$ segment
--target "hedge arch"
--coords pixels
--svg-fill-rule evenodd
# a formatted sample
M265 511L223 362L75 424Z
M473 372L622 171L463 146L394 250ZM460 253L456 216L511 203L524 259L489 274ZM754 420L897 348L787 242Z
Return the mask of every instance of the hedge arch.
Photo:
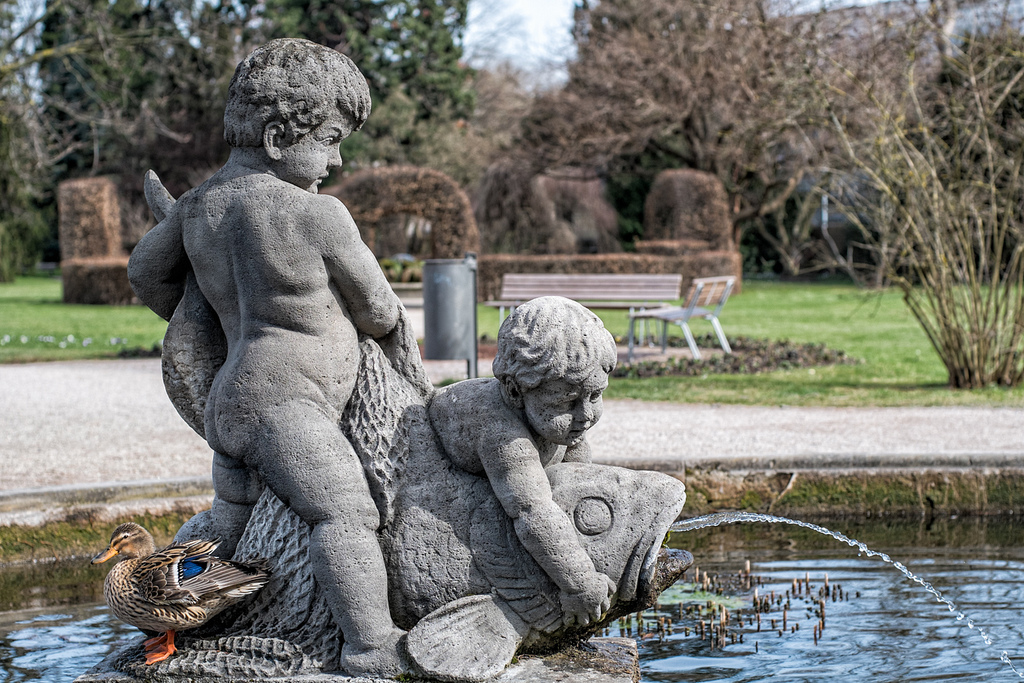
M432 258L462 258L466 252L480 252L480 239L470 200L455 181L442 172L432 169L408 166L395 166L360 171L346 178L341 184L322 190L342 200L353 216L365 241L373 245L378 224L385 217L401 213L420 216L431 222L430 241Z

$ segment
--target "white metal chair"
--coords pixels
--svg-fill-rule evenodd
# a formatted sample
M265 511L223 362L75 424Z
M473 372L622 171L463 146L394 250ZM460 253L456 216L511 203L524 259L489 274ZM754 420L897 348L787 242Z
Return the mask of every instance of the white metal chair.
M635 343L635 327L637 321L656 320L662 322L661 335L661 346L663 354L667 347L667 327L669 323L678 324L682 330L694 360L701 360L701 355L687 321L694 317L702 317L711 322L719 342L726 353L732 352L718 317L730 295L735 283L735 276L719 276L721 277L695 278L692 282L691 289L685 305L680 307L668 307L630 312L627 362L632 362Z

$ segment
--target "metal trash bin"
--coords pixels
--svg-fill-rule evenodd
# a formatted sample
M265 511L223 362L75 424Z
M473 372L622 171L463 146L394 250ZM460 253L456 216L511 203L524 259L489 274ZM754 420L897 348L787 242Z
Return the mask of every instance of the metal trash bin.
M429 259L424 262L423 273L423 291L425 334L424 339L424 358L432 360L455 360L464 359L468 362L467 373L469 378L477 378L476 254L470 253L463 259Z

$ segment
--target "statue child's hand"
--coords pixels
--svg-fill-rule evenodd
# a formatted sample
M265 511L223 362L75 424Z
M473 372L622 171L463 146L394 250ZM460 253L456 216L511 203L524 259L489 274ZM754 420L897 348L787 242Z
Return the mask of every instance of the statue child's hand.
M429 397L433 392L433 387L427 376L420 360L420 354L414 332L406 311L402 307L397 323L391 332L377 340L379 345L394 369L407 379L424 397Z
M585 626L594 621L598 621L605 612L610 608L611 598L617 588L616 584L605 574L598 572L591 572L584 578L582 588L578 591L562 591L560 595L560 602L563 614L563 625L568 626L574 624Z

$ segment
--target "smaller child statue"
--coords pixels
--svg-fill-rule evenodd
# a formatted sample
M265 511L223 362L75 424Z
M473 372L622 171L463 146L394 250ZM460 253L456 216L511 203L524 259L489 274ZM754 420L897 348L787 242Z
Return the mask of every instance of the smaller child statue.
M616 584L597 570L579 541L572 520L554 501L545 468L561 462L590 462L591 456L585 434L603 415L602 395L617 359L615 341L595 314L574 301L558 297L541 297L517 307L499 328L497 355L493 363L494 378L464 381L438 391L429 407L430 420L453 464L469 473L486 476L503 509L514 522L515 532L522 544L559 589L564 625L585 625L600 618L609 608Z
M314 573L344 638L340 661L347 673L395 676L407 670L398 644L405 634L394 625L389 609L386 569L376 533L381 520L359 458L338 423L354 389L360 360L359 335L377 338L392 363L428 387L402 307L344 205L334 197L317 194L317 186L342 163L338 144L364 123L371 109L366 79L346 56L310 41L283 38L261 46L240 63L231 82L225 114L225 138L232 148L228 161L211 178L176 201L165 197L160 223L141 240L130 258L129 279L140 299L167 320L181 303L189 273L215 313L226 342L226 357L210 385L203 416L205 438L215 452L213 528L230 556L262 490L261 481L312 529L309 554Z

